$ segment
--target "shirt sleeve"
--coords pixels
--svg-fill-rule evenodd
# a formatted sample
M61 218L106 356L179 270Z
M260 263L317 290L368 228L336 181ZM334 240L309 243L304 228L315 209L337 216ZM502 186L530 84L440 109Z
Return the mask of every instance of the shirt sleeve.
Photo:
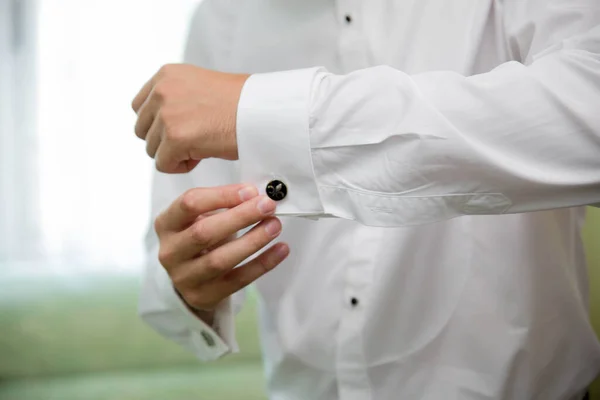
M317 217L332 216L356 220L366 225L385 226L404 226L433 222L463 215L517 213L598 203L600 199L600 119L598 112L600 101L600 3L596 0L506 0L503 7L507 47L514 61L503 64L488 73L466 77L447 70L410 75L386 66L370 68L342 76L332 74L321 68L253 75L243 89L238 109L238 146L243 180L254 183L263 191L271 180L279 180L287 186L287 195L278 206L278 214Z

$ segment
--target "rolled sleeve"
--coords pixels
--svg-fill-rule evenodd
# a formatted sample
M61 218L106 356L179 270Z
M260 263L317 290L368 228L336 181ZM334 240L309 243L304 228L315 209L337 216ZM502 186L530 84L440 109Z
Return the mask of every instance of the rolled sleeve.
M277 215L286 216L294 216L317 217L323 214L323 206L321 202L313 168L309 130L309 113L311 89L320 72L319 67L301 70L252 75L244 85L238 106L237 125L237 139L242 181L256 185L262 195L266 193L266 189L270 182L279 181L283 183L287 190L286 196L278 202Z

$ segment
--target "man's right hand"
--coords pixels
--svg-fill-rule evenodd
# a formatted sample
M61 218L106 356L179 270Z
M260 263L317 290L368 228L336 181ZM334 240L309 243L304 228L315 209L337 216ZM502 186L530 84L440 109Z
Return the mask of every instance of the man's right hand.
M160 243L159 260L170 276L175 288L188 305L200 316L211 315L216 306L224 299L243 288L282 262L289 253L289 247L283 243L278 243L251 261L238 268L233 269L247 258L262 249L278 236L281 230L281 222L271 215L275 212L275 202L265 196L258 196L255 188L242 185L231 185L219 187L191 189L176 200L162 213L156 218L155 227ZM232 238L237 232L256 223L256 226L239 238Z

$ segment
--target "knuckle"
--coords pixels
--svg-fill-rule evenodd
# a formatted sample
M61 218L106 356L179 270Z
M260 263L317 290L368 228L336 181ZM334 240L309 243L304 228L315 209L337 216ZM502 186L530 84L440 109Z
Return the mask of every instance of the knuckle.
M204 247L208 245L211 241L211 237L210 233L207 228L205 223L202 223L205 221L200 221L192 226L191 232L191 236L194 241L199 245Z
M209 280L219 276L221 274L221 270L217 266L212 264L206 263L203 267L203 273L207 280Z
M180 112L177 106L169 105L162 105L160 109L156 113L157 117L161 122L167 126L172 125L172 122L177 120L177 117Z
M160 237L161 234L164 230L164 218L165 218L164 214L161 214L155 218L153 227L157 235Z
M244 274L237 278L236 283L237 288L241 289L251 284L257 277L254 275L248 274Z
M256 259L261 269L261 274L266 273L274 268L284 260L277 255L277 254L273 252L273 248L263 254Z
M230 292L236 292L251 284L263 274L256 272L256 267L252 267L253 272L248 270L243 273L232 275L226 275L222 278L226 283L226 287L228 287ZM250 267L250 265L243 267L246 268Z
M153 95L157 97L158 100L161 100L161 102L170 97L172 90L171 80L167 77L162 77L159 81L155 83L153 90Z
M151 128L158 128L158 126L164 124L164 117L165 113L164 109L165 107L161 105L161 106L157 107L153 112L153 120Z
M181 202L181 207L182 211L187 212L193 212L195 209L197 202L197 190L195 189L189 189L182 195Z
M213 251L205 256L204 268L207 273L216 275L221 273L227 268L226 261L224 257L214 253Z
M267 272L270 268L272 263L270 258L268 257L258 257L257 262L257 263L260 268L260 273L261 275Z
M174 126L168 122L164 122L165 127L164 128L164 139L170 141L168 142L173 142L177 140L177 139L180 135L180 130L179 128Z
M171 171L165 163L164 161L157 159L155 163L155 167L158 172L165 173L170 173Z
M168 107L164 105L163 105L157 110L156 111L155 118L163 124L167 125L167 124L172 118L172 114L171 107Z
M165 140L172 142L181 142L186 139L187 133L185 129L180 124L172 122L173 121L163 120L164 126L164 132Z
M158 257L158 259L160 263L163 267L168 268L172 265L174 259L175 253L173 250L165 246L161 246L159 250Z
M220 187L214 188L216 196L225 204L226 204L230 207L232 212L239 215L240 211L238 207L237 207L241 202L239 195L239 191L237 188L233 188L229 186Z
M159 172L163 173L167 173L169 172L165 166L158 162L156 162L155 165L156 170Z
M168 63L170 64L165 64L160 68L158 72L159 76L164 76L174 72L173 70L175 69L177 65L176 64L172 64Z
M216 187L218 188L214 188L219 198L224 199L230 199L233 194L231 190L229 190L225 187Z

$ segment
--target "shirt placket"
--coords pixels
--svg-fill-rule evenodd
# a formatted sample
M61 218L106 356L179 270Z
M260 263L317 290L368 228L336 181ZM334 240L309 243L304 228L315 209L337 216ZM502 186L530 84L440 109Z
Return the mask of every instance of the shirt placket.
M337 17L340 28L339 39L338 44L341 63L345 72L349 72L369 67L369 60L363 28L364 22L362 19L365 14L362 12L363 0L337 0L336 5L336 9Z
M364 349L362 334L365 317L364 313L368 302L367 293L371 277L369 254L368 250L371 239L364 228L359 226L354 233L352 246L359 246L366 250L348 262L344 281L343 302L342 313L337 337L336 366L339 400L368 400L372 398L365 362ZM355 71L369 66L366 48L366 42L362 29L363 23L361 9L363 0L336 0L336 7L337 17L340 29L338 43L340 60L344 73Z
M355 231L351 245L364 249L348 262L344 281L343 302L344 302L337 339L336 364L339 400L370 400L372 396L365 356L365 348L363 335L365 319L365 313L370 300L369 292L371 285L373 269L373 255L369 249L374 249L374 243L377 239L368 227L358 227Z

